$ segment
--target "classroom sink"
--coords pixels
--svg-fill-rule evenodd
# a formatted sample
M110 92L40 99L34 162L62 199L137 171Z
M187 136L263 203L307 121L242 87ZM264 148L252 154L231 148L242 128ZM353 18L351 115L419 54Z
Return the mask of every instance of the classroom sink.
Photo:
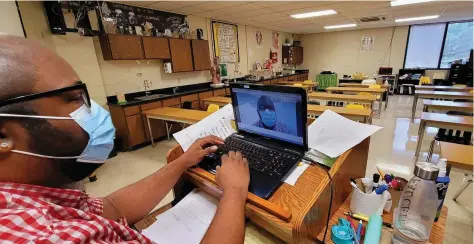
M157 99L160 98L168 96L167 94L152 94L154 95L149 95L145 96L137 97L135 99L144 101Z

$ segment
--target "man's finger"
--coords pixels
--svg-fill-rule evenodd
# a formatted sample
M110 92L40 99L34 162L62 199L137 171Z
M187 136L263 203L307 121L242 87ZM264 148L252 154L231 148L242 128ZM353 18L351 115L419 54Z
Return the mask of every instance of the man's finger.
M242 155L240 151L237 151L236 154L236 159L235 157L236 161L241 162L242 162Z
M222 138L212 135L208 135L210 136L207 136L203 138L201 138L201 143L206 144L217 144L219 145L224 144L224 140Z
M224 154L221 158L221 160L222 164L226 163L229 158L230 157L226 154Z
M228 154L230 159L233 160L235 159L236 155L234 151L229 151L229 153Z
M210 154L215 152L218 148L217 146L212 146L208 147L201 151L205 154L203 156Z

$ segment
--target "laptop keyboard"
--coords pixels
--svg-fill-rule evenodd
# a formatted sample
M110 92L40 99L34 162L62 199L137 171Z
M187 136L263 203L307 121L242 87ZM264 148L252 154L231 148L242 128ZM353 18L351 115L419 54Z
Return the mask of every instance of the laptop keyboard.
M221 156L228 153L230 151L238 151L242 153L244 157L248 159L249 168L267 175L278 178L284 177L296 162L297 164L298 157L293 155L280 152L267 147L259 146L259 145L232 137L226 138L225 145L220 146L216 153L217 155Z

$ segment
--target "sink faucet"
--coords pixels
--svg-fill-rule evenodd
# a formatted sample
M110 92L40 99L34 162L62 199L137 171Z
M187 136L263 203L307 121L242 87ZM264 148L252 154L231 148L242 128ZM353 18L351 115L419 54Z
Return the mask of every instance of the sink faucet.
M150 89L152 84L152 82L147 80L144 80L145 96L148 96L151 92L147 89Z
M174 95L177 91L179 89L177 88L179 87L174 87L172 90Z

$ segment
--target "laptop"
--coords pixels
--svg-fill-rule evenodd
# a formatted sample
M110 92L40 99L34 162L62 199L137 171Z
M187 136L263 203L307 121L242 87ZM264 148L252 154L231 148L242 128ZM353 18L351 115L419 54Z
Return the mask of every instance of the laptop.
M215 153L207 156L198 166L215 174L215 167L221 163L220 157L230 151L240 151L248 160L250 171L250 178L249 191L257 196L268 199L282 183L297 165L308 149L306 119L307 121L307 97L305 89L297 87L252 84L244 83L231 83L231 93L237 132L226 138L224 145L220 146Z

